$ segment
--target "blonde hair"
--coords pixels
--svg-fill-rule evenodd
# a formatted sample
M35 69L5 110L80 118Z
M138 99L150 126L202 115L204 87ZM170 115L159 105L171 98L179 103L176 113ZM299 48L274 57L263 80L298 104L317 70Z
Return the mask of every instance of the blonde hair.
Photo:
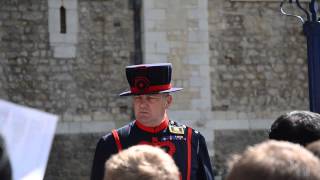
M105 167L105 175L104 180L166 180L179 180L179 171L173 160L170 155L169 155L161 149L159 148L147 145L137 145L133 146L114 155L106 162Z
M243 154L233 156L229 163L229 172L227 176L227 180L258 180L262 179L267 180L275 180L273 179L282 180L320 180L320 161L310 152L303 147L297 144L290 143L290 142L270 140L256 145L252 147L246 149Z

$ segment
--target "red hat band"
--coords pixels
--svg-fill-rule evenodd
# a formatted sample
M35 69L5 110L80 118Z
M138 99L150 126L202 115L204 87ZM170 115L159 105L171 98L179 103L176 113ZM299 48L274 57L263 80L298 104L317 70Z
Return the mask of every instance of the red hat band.
M159 85L147 86L144 88L143 89L138 87L131 87L130 89L133 94L145 94L156 93L156 92L168 90L172 88L171 84L166 84L164 85Z

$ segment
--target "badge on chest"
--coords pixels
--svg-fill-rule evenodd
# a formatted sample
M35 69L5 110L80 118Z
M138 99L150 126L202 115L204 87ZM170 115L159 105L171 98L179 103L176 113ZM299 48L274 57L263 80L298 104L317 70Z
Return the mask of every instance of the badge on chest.
M170 125L169 127L169 131L174 134L178 134L183 135L184 133L184 128L183 127L179 127Z

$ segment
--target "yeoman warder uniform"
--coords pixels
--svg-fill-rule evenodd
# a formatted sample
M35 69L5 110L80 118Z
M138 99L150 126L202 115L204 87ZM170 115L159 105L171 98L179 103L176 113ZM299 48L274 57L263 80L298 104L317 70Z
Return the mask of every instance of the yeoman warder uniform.
M104 166L106 161L111 155L116 153L131 146L139 144L146 144L160 147L172 156L179 169L182 180L214 180L213 173L206 145L205 138L198 132L189 127L177 123L169 119L165 116L161 124L156 127L147 127L136 120L119 129L115 130L101 138L98 143L96 148L91 175L91 180L102 180L104 176ZM126 74L131 90L120 94L120 96L125 96L149 94L169 93L183 89L170 87L172 67L170 63L162 63L160 64L146 64L130 66L126 66Z

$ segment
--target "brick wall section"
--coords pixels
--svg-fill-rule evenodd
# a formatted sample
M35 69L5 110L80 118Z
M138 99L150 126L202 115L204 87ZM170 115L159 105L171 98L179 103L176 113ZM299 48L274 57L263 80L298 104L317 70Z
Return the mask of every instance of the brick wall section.
M44 179L47 180L88 180L90 176L91 167L96 144L99 138L103 134L82 134L64 135L60 134L55 136L50 155L49 161Z
M127 98L117 98L118 93L128 88L124 74L124 67L131 63L134 51L133 34L133 13L128 1L96 1L82 0L78 1L79 29L78 36L77 53L75 58L54 58L49 45L48 20L48 1L32 0L30 1L9 1L1 2L0 11L1 15L0 20L0 92L1 98L56 114L61 116L61 122L120 120L127 122L131 114L131 106Z
M302 23L296 19L281 15L279 8L279 2L234 2L219 0L208 0L209 12L210 46L211 83L213 111L264 112L270 117L274 111L294 109L308 109L308 83L306 45L305 37L302 33ZM294 13L299 13L296 8Z
M239 153L243 152L247 146L256 144L268 139L268 134L266 130L216 130L214 133L215 137L215 141L214 145L215 149L215 154L213 164L215 171L217 177L224 177L226 172L226 166L227 160L232 154Z

